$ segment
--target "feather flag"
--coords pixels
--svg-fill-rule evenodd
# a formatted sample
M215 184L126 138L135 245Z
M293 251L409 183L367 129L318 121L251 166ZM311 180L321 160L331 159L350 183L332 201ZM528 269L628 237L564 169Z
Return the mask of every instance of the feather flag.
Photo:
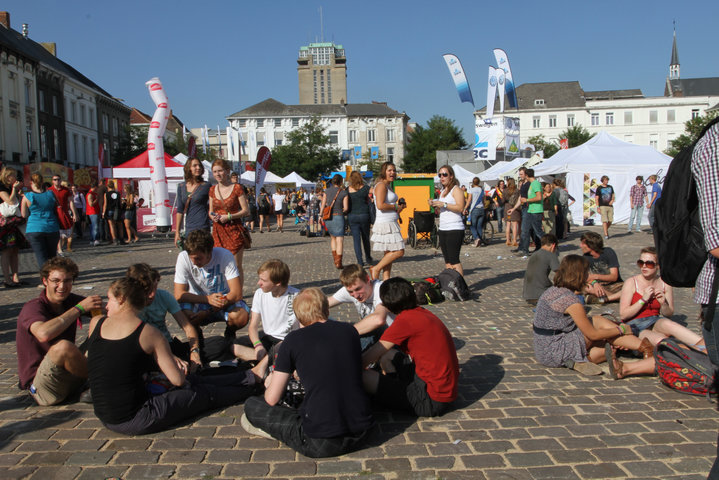
M485 122L491 123L491 120L493 116L494 110L498 80L497 75L497 70L493 66L489 66L488 75L488 81L487 98L486 109Z
M474 106L473 100L469 85L463 68L458 58L452 54L445 54L443 56L456 87L460 99L462 103L466 102L470 103Z
M512 73L506 52L502 49L494 49L493 51L497 62L498 68L504 72L504 88L510 107L514 108L518 108L518 103Z

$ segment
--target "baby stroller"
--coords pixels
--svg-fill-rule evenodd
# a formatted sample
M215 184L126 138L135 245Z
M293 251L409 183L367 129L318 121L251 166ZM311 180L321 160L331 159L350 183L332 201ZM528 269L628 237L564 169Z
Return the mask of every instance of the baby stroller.
M418 242L423 242L430 245L431 247L438 248L439 244L438 232L438 228L435 223L435 214L433 210L427 211L417 211L415 208L413 215L410 219L408 227L408 242L412 248L417 248Z

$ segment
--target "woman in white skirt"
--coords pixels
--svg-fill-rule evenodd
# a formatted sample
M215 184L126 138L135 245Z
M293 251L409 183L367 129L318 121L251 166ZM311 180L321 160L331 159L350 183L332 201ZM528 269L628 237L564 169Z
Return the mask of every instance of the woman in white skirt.
M370 268L370 275L372 279L378 279L381 271L383 280L390 279L392 263L404 255L404 244L399 225L399 213L407 206L398 202L398 197L391 187L392 182L396 179L397 174L395 165L391 162L384 162L380 170L380 178L374 189L374 198L376 209L376 216L371 239L374 251L384 252L384 255L377 265Z

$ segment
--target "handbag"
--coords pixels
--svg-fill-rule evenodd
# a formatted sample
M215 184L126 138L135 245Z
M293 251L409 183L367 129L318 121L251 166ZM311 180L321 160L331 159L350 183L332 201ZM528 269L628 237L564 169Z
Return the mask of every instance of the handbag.
M20 207L19 202L15 204L9 204L8 202L4 202L0 204L0 216L4 217L21 216L20 211Z
M197 185L192 192L187 192L187 186L185 182L185 190L188 196L185 203L184 207L183 212L182 226L177 226L180 232L179 235L178 248L182 251L184 251L184 242L186 238L186 220L189 206L192 196L197 189Z
M73 222L71 218L68 214L66 210L62 208L54 192L53 191L53 195L55 199L56 205L56 209L55 209L59 224L61 230L65 230L73 228Z
M337 197L340 193L340 189L338 187L338 190L333 200L329 206L326 205L323 209L322 214L322 220L327 221L331 220L332 214L332 209Z

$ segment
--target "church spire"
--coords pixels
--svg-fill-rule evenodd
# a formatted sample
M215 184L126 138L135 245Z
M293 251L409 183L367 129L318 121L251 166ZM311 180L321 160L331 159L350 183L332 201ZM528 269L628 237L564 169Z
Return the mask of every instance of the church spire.
M669 80L678 80L680 76L680 66L678 56L677 44L676 37L676 28L674 27L673 43L669 71Z

